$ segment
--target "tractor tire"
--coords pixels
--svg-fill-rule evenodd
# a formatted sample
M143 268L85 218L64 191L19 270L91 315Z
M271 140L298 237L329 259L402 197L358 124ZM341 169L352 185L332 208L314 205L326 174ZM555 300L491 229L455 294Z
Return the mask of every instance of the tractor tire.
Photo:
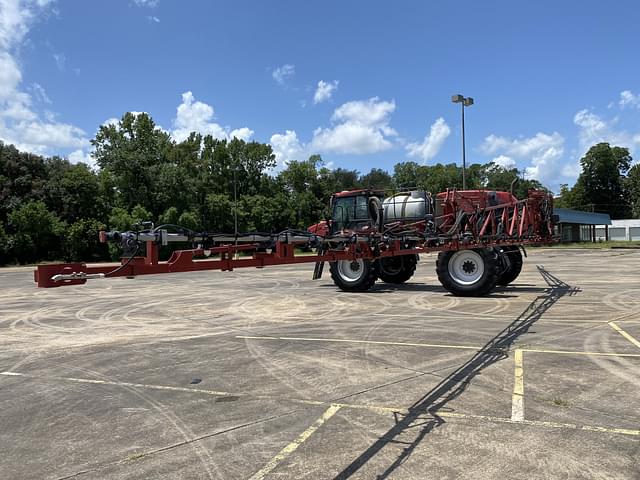
M406 255L391 257L385 257L376 261L376 265L378 270L378 276L383 282L394 284L400 284L406 282L414 275L418 259L416 255L410 254L412 255Z
M344 291L355 292L360 292L369 290L375 283L378 277L378 273L374 263L369 260L361 259L354 260L343 260L329 263L331 275L335 285Z
M437 260L436 269L439 281L446 290L457 296L481 296L486 294L494 288L501 272L501 263L498 255L494 249L469 249L465 250L440 252Z
M504 270L499 276L497 283L497 285L506 286L515 280L521 272L523 265L523 258L518 246L504 246L499 254L500 254Z

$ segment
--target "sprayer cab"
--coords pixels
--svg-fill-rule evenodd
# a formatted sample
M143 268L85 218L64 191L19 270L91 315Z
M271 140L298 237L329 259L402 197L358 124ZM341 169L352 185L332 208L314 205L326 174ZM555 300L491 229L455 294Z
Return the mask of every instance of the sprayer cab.
M433 207L432 199L429 193L422 190L408 190L388 196L381 190L374 190L366 189L362 190L345 191L334 194L331 200L332 217L329 223L324 222L310 227L310 231L315 228L319 235L322 229L331 234L337 234L350 231L359 233L382 232L390 226L395 226L427 221L432 219Z

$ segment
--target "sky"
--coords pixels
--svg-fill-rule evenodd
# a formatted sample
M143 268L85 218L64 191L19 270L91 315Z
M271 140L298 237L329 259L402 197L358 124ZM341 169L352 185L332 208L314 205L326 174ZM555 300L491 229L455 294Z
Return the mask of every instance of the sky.
M24 150L46 155L60 155L93 165L91 141L100 125L117 121L126 111L146 112L178 141L193 131L272 144L279 170L290 160L302 160L318 152L329 167L356 169L366 174L373 167L391 171L396 163L409 160L424 164L461 162L461 106L450 101L453 93L473 97L476 103L465 111L467 163L494 161L504 167L516 166L557 193L561 183L573 184L580 171L579 160L592 144L604 141L627 148L640 159L640 3L636 1L466 1L448 2L376 1L223 1L113 0L106 2L79 0L0 0L0 140Z

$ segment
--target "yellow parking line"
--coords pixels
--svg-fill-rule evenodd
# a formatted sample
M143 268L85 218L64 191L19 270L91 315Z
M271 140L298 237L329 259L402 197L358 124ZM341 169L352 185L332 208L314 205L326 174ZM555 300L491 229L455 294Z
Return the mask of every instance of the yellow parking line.
M523 352L544 353L552 354L569 355L576 355L599 356L605 356L628 357L640 357L640 354L621 353L615 352L592 352L572 351L556 350L534 349L526 349L522 349Z
M612 321L608 322L610 326L628 340L637 347L640 348L640 341L639 341L622 329L614 322Z
M514 362L515 366L514 373L514 388L512 398L512 414L511 419L514 421L520 422L524 420L524 383L523 374L524 376L523 367L523 353L521 349L516 349L514 353Z
M331 405L323 414L320 418L319 418L292 442L286 446L269 462L261 469L253 475L251 476L249 480L263 480L265 476L273 470L285 459L301 445L330 418L342 408L338 405Z
M480 351L481 347L477 346L461 345L439 344L416 343L383 341L347 339L323 338L297 337L256 336L236 336L235 338L241 339L258 340L276 340L317 342L340 343L368 344L377 345L404 346L409 346L431 348L456 349L460 349ZM636 354L612 352L590 352L540 349L533 349L521 348L522 352L530 352L556 354L571 355L617 356L624 357L640 357L640 354Z
M379 406L373 405L329 402L320 400L304 399L271 395L252 394L240 392L230 392L181 387L175 387L159 385L87 379L68 377L41 377L34 375L17 372L3 371L0 375L5 376L23 377L32 379L48 381L67 381L87 384L124 386L157 390L165 390L216 396L237 396L255 399L285 401L298 404L323 406L327 405L350 409L367 410L381 414L394 413L408 413L407 408L396 406ZM438 417L477 420L499 423L504 423L535 426L539 427L562 428L591 431L605 433L612 433L636 436L640 436L640 430L635 430L594 426L582 426L574 424L542 421L524 420L517 422L508 418L450 412L437 412L425 411L424 414Z
M481 347L471 346L440 344L413 343L403 342L392 342L384 341L362 340L342 339L320 338L298 337L285 337L263 336L236 336L236 338L242 339L265 340L278 340L299 341L320 342L343 343L371 344L378 345L412 346L423 347L461 349L478 350Z

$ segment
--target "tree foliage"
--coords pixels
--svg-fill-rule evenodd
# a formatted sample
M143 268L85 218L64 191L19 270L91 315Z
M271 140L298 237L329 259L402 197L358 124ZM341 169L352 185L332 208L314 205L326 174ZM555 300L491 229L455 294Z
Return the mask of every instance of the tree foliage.
M612 146L607 143L600 143L591 147L580 161L582 171L573 187L562 186L557 205L564 207L587 211L608 213L614 219L624 218L629 216L639 202L640 196L639 177L637 166L631 169L632 158L627 148ZM634 214L640 213L636 209ZM628 171L630 175L626 176Z
M415 162L398 162L391 173L375 167L368 172L342 168L330 169L317 154L305 160L291 161L278 172L274 172L275 158L270 145L236 139L226 140L195 133L177 143L146 114L126 113L117 123L101 126L92 142L95 149L93 155L99 168L94 170L83 164L75 165L60 157L47 158L23 152L0 142L0 263L63 259L78 261L103 260L119 256L116 248L107 249L97 242L97 231L102 228L128 230L143 222L152 221L156 224L179 224L194 230L234 232L236 217L238 231L278 232L288 228L304 228L329 216L329 199L334 192L360 188L372 188L390 191L401 188L422 188L435 193L451 188L462 188L461 169L455 164L422 165ZM558 204L586 209L594 202L600 211L603 204L621 204L640 217L640 167L632 165L627 149L600 144L593 147L582 160L583 173L573 188L563 187ZM529 188L543 188L537 181L523 179L517 169L507 169L491 163L470 165L467 169L467 188L509 190L515 178L514 193L523 198ZM162 254L170 254L170 248L163 248ZM622 216L624 207L614 214Z

